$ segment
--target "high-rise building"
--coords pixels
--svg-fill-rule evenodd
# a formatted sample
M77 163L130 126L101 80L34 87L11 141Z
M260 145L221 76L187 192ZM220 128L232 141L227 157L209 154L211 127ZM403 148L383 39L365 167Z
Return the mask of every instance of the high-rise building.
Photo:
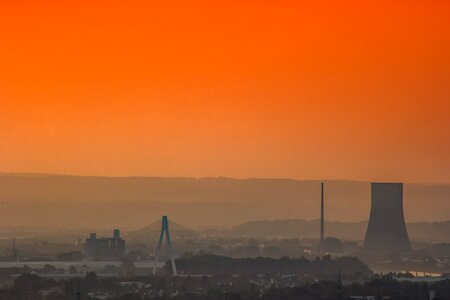
M371 183L371 211L364 244L364 249L369 252L407 252L411 250L411 247L405 223L403 208L403 183Z

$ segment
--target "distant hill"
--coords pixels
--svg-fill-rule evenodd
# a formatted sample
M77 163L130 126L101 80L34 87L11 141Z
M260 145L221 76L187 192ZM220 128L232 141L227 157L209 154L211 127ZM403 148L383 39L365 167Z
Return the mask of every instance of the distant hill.
M106 228L116 227L128 229L136 229L144 226L153 220L157 220L164 214L190 227L223 226L228 227L251 220L272 219L304 219L309 220L319 218L320 181L305 181L286 179L178 178L130 177L94 177L28 174L0 174L0 226L38 226L84 228ZM368 219L370 204L370 186L367 182L345 181L325 181L326 220L338 220L342 222L354 222ZM407 222L447 220L450 209L450 185L435 185L405 184L405 215Z
M295 237L301 237L318 238L320 226L319 220L308 221L296 219L288 220L266 220L247 222L236 226L232 228L232 232L237 235L260 236ZM450 221L444 222L431 222L407 223L409 238L414 241L435 241L450 242ZM363 240L366 232L367 222L355 222L351 223L337 222L325 222L326 236L331 236L346 240Z

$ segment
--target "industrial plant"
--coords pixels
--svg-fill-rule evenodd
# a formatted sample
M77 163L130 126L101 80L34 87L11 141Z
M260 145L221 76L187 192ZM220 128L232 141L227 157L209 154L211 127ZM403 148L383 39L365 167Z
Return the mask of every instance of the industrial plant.
M402 253L411 251L411 246L406 227L403 209L403 183L371 183L371 206L370 217L364 243L364 250L370 252L398 252Z
M96 233L91 233L85 244L85 250L86 258L90 260L119 260L125 257L126 252L125 249L125 241L121 238L119 229L114 229L112 237L105 237L97 238Z

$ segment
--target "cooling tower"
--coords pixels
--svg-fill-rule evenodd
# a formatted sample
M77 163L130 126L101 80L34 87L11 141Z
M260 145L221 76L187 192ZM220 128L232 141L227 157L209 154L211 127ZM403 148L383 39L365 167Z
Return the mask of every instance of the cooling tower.
M370 216L364 244L364 250L371 252L407 252L411 250L411 247L405 223L403 209L403 183L371 183L371 209Z

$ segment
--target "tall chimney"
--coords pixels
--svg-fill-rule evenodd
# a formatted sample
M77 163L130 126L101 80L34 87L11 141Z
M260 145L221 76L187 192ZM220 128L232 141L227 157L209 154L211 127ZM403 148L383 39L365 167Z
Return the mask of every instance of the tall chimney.
M321 207L320 226L320 250L321 254L322 254L324 239L324 184L325 183L321 182Z

